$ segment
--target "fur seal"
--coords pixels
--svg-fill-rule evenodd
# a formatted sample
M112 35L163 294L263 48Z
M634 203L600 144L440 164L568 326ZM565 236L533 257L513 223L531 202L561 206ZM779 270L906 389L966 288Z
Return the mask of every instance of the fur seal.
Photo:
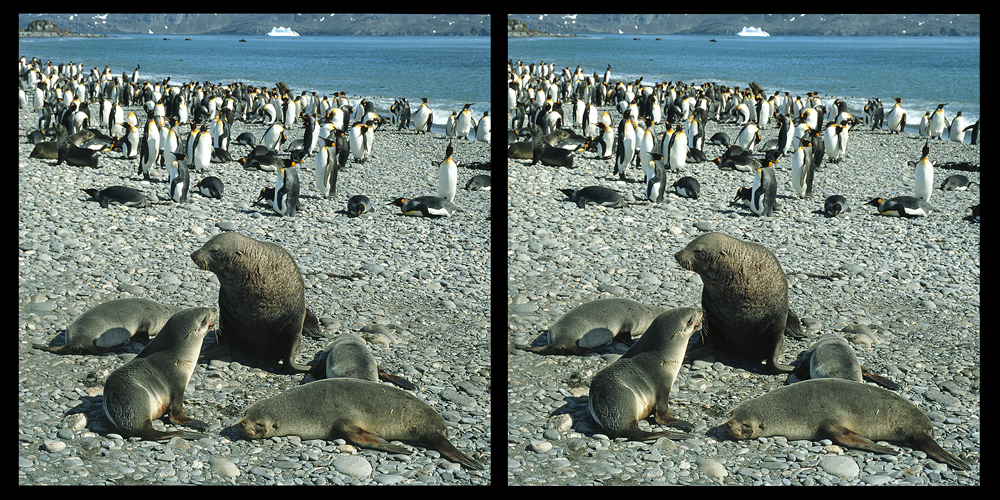
M378 366L375 359L364 340L354 334L342 334L331 345L329 349L320 355L318 362L309 373L316 379L333 378L353 378L377 382L381 378L406 389L413 390L417 388L403 377L388 374Z
M290 254L280 245L256 240L235 232L224 232L213 237L190 256L198 267L215 273L220 283L219 299L220 321L217 336L219 345L254 358L268 360L282 360L287 373L309 372L310 366L295 363L294 359L304 330L311 335L319 334L318 318L306 309L304 295L304 282L300 271Z
M559 318L549 329L547 337L549 345L540 347L531 347L524 345L514 345L515 348L542 354L585 354L595 348L616 340L628 344L632 344L632 336L642 335L657 316L667 309L657 306L649 306L632 300L612 298L596 300L577 306Z
M180 307L163 305L151 300L139 298L124 298L105 302L93 307L82 314L67 327L65 334L66 345L52 347L35 344L36 348L59 354L100 354L131 339L147 344L151 336L155 336L164 326L173 314L180 311Z
M802 361L794 373L798 379L835 378L860 382L868 380L892 390L899 390L900 387L887 378L872 374L863 368L853 349L845 339L835 334L824 334L817 340L803 356Z
M689 438L689 434L666 431L649 433L638 428L638 421L654 413L656 422L690 431L694 425L671 416L668 408L670 391L684 358L689 340L702 319L702 312L694 308L677 308L661 313L652 323L648 329L622 357L595 375L590 387L590 413L593 419L604 428L609 437L625 437L632 440L647 440L663 437L674 439Z
M483 465L456 448L447 438L447 427L443 418L424 401L400 389L383 384L350 378L336 378L316 381L295 387L273 397L256 402L247 408L244 418L236 424L248 439L264 439L277 436L297 435L304 439L331 439L342 438L354 445L392 453L412 454L407 448L389 443L394 440L420 442L451 460L472 469L483 470Z
M701 341L731 355L754 360L765 359L768 371L772 373L791 372L793 367L778 362L785 332L796 338L802 338L799 318L788 309L787 281L779 263L770 250L756 243L742 241L721 233L707 233L697 237L683 249L675 254L675 258L682 268L698 273L703 280L702 307L705 316L702 324Z
M157 419L167 412L172 423L185 425L204 432L208 427L207 423L185 416L182 409L184 392L193 373L204 337L212 326L217 312L213 309L201 307L187 309L172 315L159 334L133 359L110 375L104 387L104 414L125 437L138 436L148 440L165 440L176 436L188 439L199 439L207 436L201 433L185 431L162 432L152 428L152 420Z
M842 446L879 453L898 454L894 449L873 443L882 440L909 443L936 460L962 470L968 470L970 466L939 446L932 437L933 424L923 412L904 398L888 390L858 382L829 378L804 381L780 388L736 407L728 421L724 424L730 436L738 440L779 435L794 440L828 438Z

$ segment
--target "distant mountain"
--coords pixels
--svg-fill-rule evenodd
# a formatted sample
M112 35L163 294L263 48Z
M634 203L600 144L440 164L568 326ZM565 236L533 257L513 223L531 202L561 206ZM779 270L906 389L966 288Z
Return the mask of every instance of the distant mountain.
M31 21L43 19L56 23L63 30L82 33L109 34L147 34L151 31L157 35L197 35L201 34L247 36L266 35L273 27L280 26L292 29L303 36L317 35L412 36L489 36L491 31L491 16L487 14L464 15L460 14L415 14L409 15L379 14L127 14L19 14L19 28L26 29Z
M686 35L725 36L735 35L745 26L760 27L773 36L980 36L980 14L974 14L727 14L512 14L507 18L522 21L535 30L554 33L597 34L602 33Z

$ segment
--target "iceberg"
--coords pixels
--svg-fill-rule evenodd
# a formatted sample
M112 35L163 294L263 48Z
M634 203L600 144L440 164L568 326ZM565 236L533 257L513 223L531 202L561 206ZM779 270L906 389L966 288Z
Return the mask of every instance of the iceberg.
M281 27L272 27L272 30L266 36L299 36L298 33L289 28Z
M744 26L741 32L737 33L738 36L757 36L762 37L771 36L767 32L759 28L756 28L752 26L748 28L749 27Z

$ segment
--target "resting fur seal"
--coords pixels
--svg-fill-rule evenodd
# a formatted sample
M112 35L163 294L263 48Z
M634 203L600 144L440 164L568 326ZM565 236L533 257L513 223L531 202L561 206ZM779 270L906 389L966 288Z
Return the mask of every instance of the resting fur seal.
M652 323L647 330L623 356L595 376L590 387L590 413L593 419L604 428L609 437L625 437L632 440L647 440L663 437L678 439L693 437L688 434L668 431L647 433L638 427L638 421L654 413L656 422L687 430L694 429L691 424L669 415L669 399L670 391L684 357L689 339L702 320L702 312L694 308L678 308L661 313Z
M481 464L456 448L447 438L447 427L443 418L424 401L400 389L383 384L351 378L336 378L311 382L288 390L276 396L256 402L246 409L244 418L236 424L248 439L262 439L278 436L296 435L304 439L331 439L342 438L354 445L392 453L412 454L407 448L389 443L394 440L419 442L439 452L448 459L476 470L484 469Z
M309 373L316 379L333 378L353 378L375 382L382 378L406 389L413 390L417 388L403 377L389 374L380 368L364 340L353 334L342 334L333 342L328 350L321 354L317 363Z
M123 344L131 338L145 344L162 329L172 315L183 308L163 305L151 300L139 298L123 298L105 302L93 307L82 314L67 327L65 334L66 345L50 347L35 343L36 348L59 354L100 354L113 347Z
M960 470L968 470L970 466L939 446L932 437L933 425L928 417L913 404L893 392L867 384L839 379L827 378L804 381L780 388L736 407L731 417L724 425L733 439L748 439L779 435L791 440L811 440L827 438L842 446L879 453L898 454L894 449L873 443L880 440L906 442L937 460Z
M835 334L824 334L817 340L803 356L802 361L794 373L797 378L802 379L835 378L860 382L868 380L890 389L899 391L900 387L887 378L872 374L863 368L853 349L845 339Z
M224 232L213 237L190 256L198 267L216 274L220 283L219 299L220 323L217 334L219 345L257 359L282 360L287 373L309 372L310 366L295 363L294 358L304 329L312 335L319 332L318 319L306 309L304 295L304 282L300 271L290 254L279 245L256 240L235 232Z
M136 357L109 375L104 388L104 411L107 418L125 437L138 436L148 440L165 440L176 436L188 439L199 439L208 436L200 433L185 431L161 432L152 427L152 420L157 419L167 412L172 423L185 425L204 432L208 427L207 423L185 416L182 408L185 389L193 373L203 341L217 314L214 309L200 307L187 309L172 315L162 330Z
M514 348L544 354L585 354L595 348L616 340L628 344L632 343L632 336L641 335L665 308L657 306L650 306L628 299L599 299L575 307L556 321L548 331L548 346L532 347L515 344Z
M770 373L791 372L793 367L778 362L785 331L797 338L802 337L799 319L788 308L787 281L779 263L770 250L756 243L742 241L721 233L706 233L696 238L674 256L682 268L698 273L703 280L702 307L705 316L702 324L701 341L733 356L755 360L764 359Z

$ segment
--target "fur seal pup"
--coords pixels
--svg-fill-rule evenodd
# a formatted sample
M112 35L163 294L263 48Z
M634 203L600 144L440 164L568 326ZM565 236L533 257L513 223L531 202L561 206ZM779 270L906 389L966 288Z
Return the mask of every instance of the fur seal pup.
M868 380L892 390L899 390L900 387L887 378L872 374L863 368L852 347L843 337L835 334L823 334L805 353L800 364L793 374L800 379L835 378L860 382Z
M354 334L342 334L331 345L329 349L320 355L317 363L309 373L316 379L335 378L353 378L378 382L380 378L386 380L406 389L413 390L417 388L405 378L387 373L378 366L375 359L364 340Z
M631 344L633 336L642 335L661 312L667 309L657 306L649 306L632 300L612 298L596 300L577 306L559 318L549 329L547 337L549 345L539 347L531 347L524 345L513 345L518 349L543 354L586 354L594 348L604 345L614 340Z
M148 344L150 337L158 334L173 314L181 311L180 307L163 305L151 300L139 298L123 298L105 302L91 308L74 320L67 328L65 334L66 345L52 347L35 344L36 348L59 354L100 354L131 339Z
M800 319L788 309L787 281L779 263L770 250L756 243L742 241L722 233L707 233L697 237L683 249L675 254L675 258L682 268L698 273L703 280L702 307L704 314L701 333L701 342L734 356L754 360L765 359L768 371L772 373L791 372L794 367L778 362L785 332L796 338L802 338Z
M203 339L213 324L216 314L214 309L201 307L187 309L172 315L159 334L134 358L109 376L104 388L104 414L125 437L138 436L148 440L165 440L176 436L188 439L199 439L207 436L201 433L185 431L162 432L152 428L152 420L157 419L167 412L172 423L185 425L204 432L208 427L207 423L185 416L182 408L184 392L193 373L200 351Z
M266 360L282 360L287 373L309 372L310 366L295 363L294 359L304 330L311 335L319 334L318 318L306 309L304 297L304 282L300 271L290 254L282 247L272 243L256 240L235 232L224 232L213 237L190 256L198 267L215 273L220 283L219 299L220 321L217 336L219 345L254 358Z
M671 416L668 408L670 391L677 376L687 348L688 341L702 319L702 312L694 308L678 308L661 313L652 323L648 329L622 357L595 375L590 387L590 413L593 419L604 428L609 437L625 437L632 440L647 440L663 437L678 439L692 437L687 434L668 431L648 432L639 429L638 421L654 413L656 422L690 431L694 425Z
M236 424L248 439L264 439L277 436L297 435L304 439L344 439L353 445L393 453L412 454L407 448L389 443L394 440L418 442L441 453L444 457L472 469L483 470L483 465L456 448L447 438L447 427L443 418L429 405L415 396L395 387L368 381L349 378L337 378L316 381L295 387L273 397L256 402L247 408L244 418Z
M914 405L902 397L890 391L863 383L839 379L828 378L809 380L783 387L737 406L725 426L730 436L738 440L779 435L791 440L811 440L828 438L842 446L879 453L898 454L894 449L873 443L882 440L909 443L936 460L961 470L968 470L971 466L939 446L932 437L933 425L928 417Z

